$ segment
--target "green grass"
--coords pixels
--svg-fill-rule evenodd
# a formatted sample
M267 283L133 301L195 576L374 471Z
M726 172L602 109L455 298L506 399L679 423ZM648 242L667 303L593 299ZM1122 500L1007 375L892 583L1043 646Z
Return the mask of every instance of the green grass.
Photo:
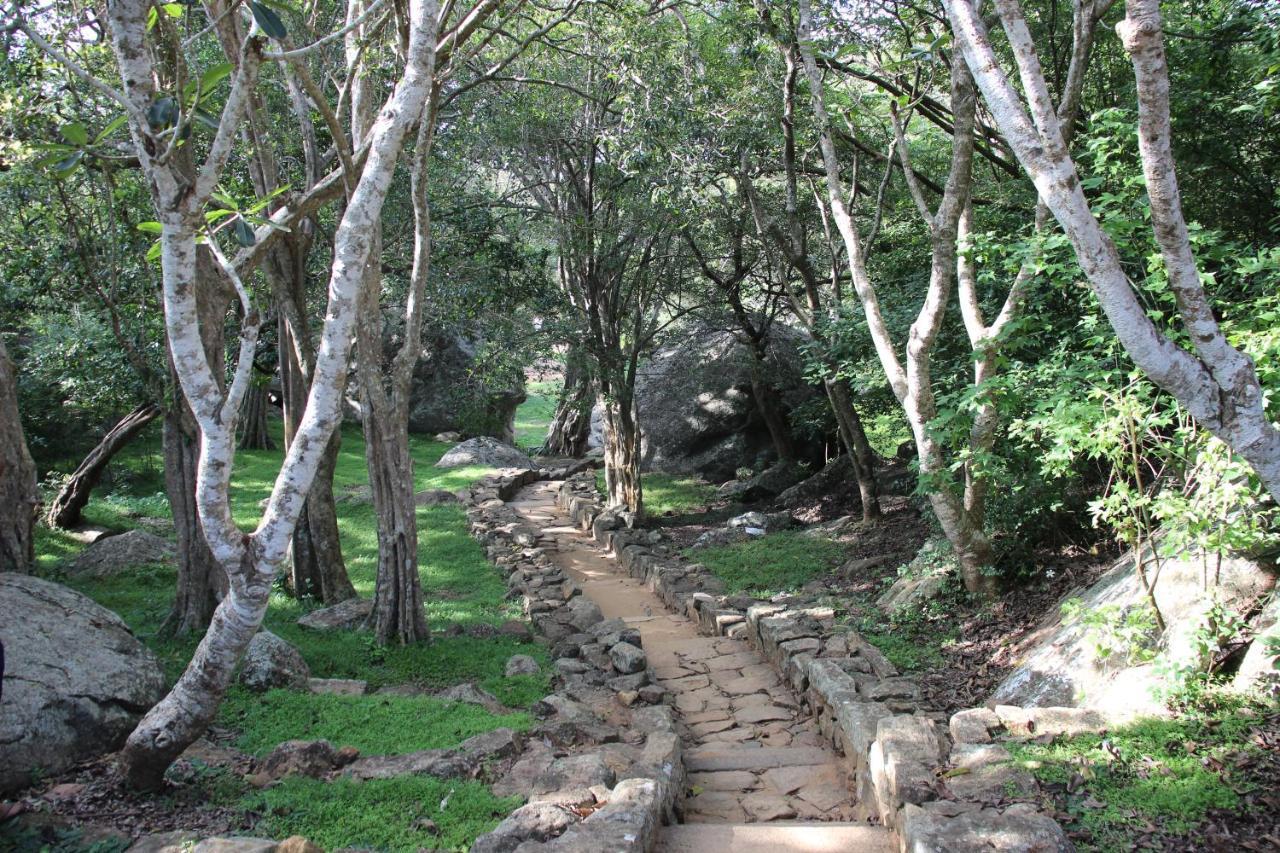
M349 847L390 851L415 851L421 849L465 850L476 837L491 829L520 802L519 798L496 798L481 782L442 780L431 777L406 777L358 782L342 779L327 783L300 777L288 777L279 784L250 795L242 801L243 807L264 814L256 832L276 839L299 834L328 850Z
M859 624L859 632L867 641L876 646L895 667L903 672L918 672L940 666L946 663L941 649L955 639L957 632L955 626L922 621L907 624L891 622L871 616Z
M474 705L430 698L387 695L344 696L307 694L288 690L273 690L258 696L242 689L231 690L223 706L220 721L242 732L238 746L261 757L282 741L293 739L325 739L337 746L351 746L368 755L401 754L420 750L450 747L471 736L503 727L524 731L533 725L528 713L496 715Z
M1091 850L1128 849L1134 835L1154 824L1167 834L1192 832L1211 809L1232 809L1240 804L1240 794L1252 785L1235 767L1234 754L1259 752L1248 737L1257 718L1229 713L1214 719L1143 720L1100 735L1084 735L1043 744L1008 744L1016 762L1029 769L1039 780L1062 787L1075 777L1079 789L1066 795L1065 809L1072 817L1072 827L1089 833Z
M715 499L717 487L695 476L654 472L642 473L643 499L646 513L651 516L680 515L702 510ZM604 470L598 470L596 476L597 488L602 495L606 493Z
M561 389L561 383L557 381L539 381L528 383L526 390L527 396L525 401L518 407L515 418L515 438L517 446L523 449L539 449L544 444L548 428L553 418Z
M747 541L723 546L685 551L686 557L703 565L724 581L728 590L733 593L742 592L762 597L798 589L809 581L828 573L842 561L843 547L837 543L804 535L799 531L781 531Z

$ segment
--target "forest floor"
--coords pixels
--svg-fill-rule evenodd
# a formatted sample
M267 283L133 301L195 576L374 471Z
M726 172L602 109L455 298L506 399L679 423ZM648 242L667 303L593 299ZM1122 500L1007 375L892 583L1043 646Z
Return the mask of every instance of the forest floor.
M279 591L273 595L265 626L298 648L315 677L367 680L370 692L359 697L233 688L207 741L217 760L179 762L163 795L142 797L120 788L106 759L42 781L16 802L27 811L25 822L0 822L0 850L115 853L129 836L176 829L282 837L299 833L328 849L350 846L383 850L464 849L515 806L481 783L413 777L358 783L289 778L260 790L243 778L249 763L287 739L322 738L372 754L395 754L455 744L474 734L500 727L530 728L529 708L550 689L546 674L505 677L504 664L512 654L530 654L547 669L546 647L497 634L496 626L521 614L468 530L461 506L419 507L419 556L433 642L413 648L379 649L360 631L313 632L296 624L312 608ZM982 704L1022 652L1020 644L1071 590L1092 583L1112 556L1067 550L1034 554L1035 578L993 602L978 605L954 588L922 612L889 617L874 604L930 534L931 516L913 496L885 496L883 520L872 525L858 521L851 489L792 510L808 527L772 533L757 540L694 550L696 538L747 508L716 500L716 486L688 476L653 473L643 477L651 524L661 526L687 555L717 573L731 590L762 596L799 591L819 594L897 666L921 684L932 707L949 711ZM1169 720L1154 721L1089 738L1030 744L1018 757L1054 796L1054 809L1081 849L1280 850L1280 717L1273 708L1208 701ZM178 677L199 638L167 639L157 633L170 605L175 580L173 567L144 565L96 582L67 578L59 568L85 546L76 536L42 528L37 546L41 575L68 583L122 616L160 659L170 680ZM85 512L88 525L119 531L139 527L164 534L168 511L159 470L158 437L150 436L123 455ZM359 595L372 595L377 545L374 511L360 490L367 481L361 431L347 427L335 479L344 558ZM239 453L232 509L240 524L252 524L281 464L279 450ZM417 489L461 489L484 475L484 469L435 469L447 445L413 437ZM527 450L537 445L554 408L553 387L536 383L516 418L517 443ZM429 693L471 682L495 695L506 709L498 713L437 698ZM413 684L422 695L376 694L378 688Z

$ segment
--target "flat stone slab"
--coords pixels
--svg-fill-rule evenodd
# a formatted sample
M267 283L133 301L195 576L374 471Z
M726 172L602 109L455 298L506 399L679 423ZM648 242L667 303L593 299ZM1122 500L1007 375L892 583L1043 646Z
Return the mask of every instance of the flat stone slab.
M889 832L882 827L872 827L862 823L822 822L779 822L740 824L725 823L719 824L707 823L670 826L663 828L656 850L660 853L720 853L725 850L734 853L850 853L894 853L897 849Z
M745 748L701 748L689 750L685 755L685 767L690 772L705 772L727 770L758 770L796 766L817 766L831 764L833 754L822 748L805 747L793 748Z

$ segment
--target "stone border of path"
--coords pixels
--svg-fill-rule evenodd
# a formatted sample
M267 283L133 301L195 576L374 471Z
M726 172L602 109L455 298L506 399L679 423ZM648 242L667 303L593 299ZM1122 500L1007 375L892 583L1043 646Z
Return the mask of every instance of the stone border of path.
M1096 712L1071 708L982 707L960 711L950 717L922 706L921 690L858 633L836 623L834 611L800 595L770 602L726 594L722 582L698 564L689 563L662 543L661 533L628 529L626 514L604 510L592 477L570 476L559 486L557 502L580 528L613 553L621 570L644 583L673 611L686 614L699 624L701 633L743 638L760 650L815 714L821 732L850 765L860 799L897 837L902 851L934 851L1069 851L1075 849L1057 822L1037 808L1039 786L1028 772L1015 766L999 740L1101 731L1106 721Z
M637 633L620 620L605 620L597 606L554 564L539 543L541 532L531 528L506 504L526 486L543 480L562 480L589 469L592 463L578 463L567 468L519 470L486 478L470 488L466 502L470 534L485 546L487 559L505 575L512 594L519 597L535 631L550 641L561 688L538 703L533 712L546 718L537 731L558 746L590 746L558 760L570 779L578 768L617 764L619 730L590 709L587 699L606 690L616 710L628 718L630 732L646 734L633 764L618 773L612 787L597 785L586 791L557 791L531 799L471 846L473 853L556 851L652 851L663 823L673 820L675 802L684 782L684 766L670 708L663 704L665 692L650 676Z

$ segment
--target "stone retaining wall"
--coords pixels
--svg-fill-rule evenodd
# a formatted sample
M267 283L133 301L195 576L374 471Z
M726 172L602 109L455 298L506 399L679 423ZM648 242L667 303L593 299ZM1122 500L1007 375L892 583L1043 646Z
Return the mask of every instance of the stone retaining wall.
M587 467L580 463L567 469L529 470L486 478L470 489L467 512L471 534L484 545L488 559L506 576L510 596L519 599L535 630L547 640L555 660L554 692L533 707L541 720L528 739L529 748L494 791L525 795L529 801L471 847L475 853L554 851L650 851L655 846L662 822L673 819L675 801L683 786L684 769L670 708L664 703L665 693L650 676L638 634L619 620L605 620L597 606L581 594L581 588L552 561L543 532L531 527L506 503L532 482L569 477Z
M1000 740L1100 730L1105 723L1097 713L1069 708L979 708L962 711L950 717L925 707L918 684L900 674L876 647L836 620L834 610L812 599L792 595L772 601L726 595L722 582L700 565L689 563L667 546L658 532L627 529L627 516L604 511L592 479L577 477L561 484L557 501L576 523L613 552L622 571L643 582L673 610L689 615L705 634L743 638L759 649L796 691L817 719L820 731L849 763L866 816L894 830L903 851L1066 851L1074 849L1055 819L1038 811L1038 784L1028 772L1013 765Z

